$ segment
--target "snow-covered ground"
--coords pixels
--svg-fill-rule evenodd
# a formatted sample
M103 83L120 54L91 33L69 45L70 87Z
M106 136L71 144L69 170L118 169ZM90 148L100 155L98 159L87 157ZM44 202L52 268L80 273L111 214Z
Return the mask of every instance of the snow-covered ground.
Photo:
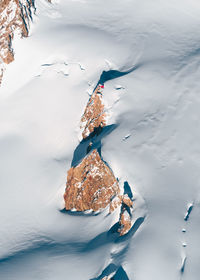
M100 0L59 0L50 4L43 0L35 0L36 13L29 38L14 40L15 61L7 67L0 92L0 236L0 280L61 280L96 279L105 270L112 266L116 268L122 266L130 280L199 280L200 244L200 124L200 94L200 4L198 0L126 0L122 1ZM98 215L69 215L62 211L64 204L63 197L67 171L70 167L74 151L79 142L79 122L90 94L96 85L103 71L114 70L124 72L133 68L133 72L105 82L104 96L109 116L109 124L117 124L114 130L102 139L102 156L109 164L122 185L127 180L135 197L134 215L136 223L129 235L120 239L110 230L115 214L109 216L104 212Z

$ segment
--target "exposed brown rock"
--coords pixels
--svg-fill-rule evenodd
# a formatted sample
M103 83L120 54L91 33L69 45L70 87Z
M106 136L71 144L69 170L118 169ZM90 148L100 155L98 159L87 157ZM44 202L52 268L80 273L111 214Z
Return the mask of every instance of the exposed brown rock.
M111 213L120 206L121 206L122 200L122 196L120 195L116 196L112 199L112 200L110 204L109 212Z
M119 225L120 223L120 227L119 232L121 237L122 236L128 233L131 228L132 224L131 221L131 217L127 210L124 208L123 208L120 216Z
M111 213L120 206L119 226L120 224L119 232L120 236L127 234L132 226L132 210L133 202L127 194L121 195L118 182L109 167L103 162L96 149L89 153L92 148L92 141L88 147L87 151L89 154L82 160L80 164L75 167L73 167L68 171L66 188L64 196L66 210L86 211L87 210L97 211L103 209L109 205L109 212ZM106 126L106 116L103 102L102 101L102 88L100 84L90 98L88 102L84 113L81 120L82 135L83 139L87 137L98 128ZM101 280L107 280L112 279L110 276L106 276Z
M0 85L2 80L3 74L3 69L0 69Z
M103 209L110 203L113 197L119 194L119 187L118 182L110 169L101 159L97 150L94 150L84 158L80 164L75 167L73 167L68 171L66 188L64 196L65 202L65 206L66 210L70 210L75 209L79 211L91 210L96 211Z
M119 195L114 197L110 204L110 207L109 212L111 213L116 209L119 207L121 207L121 211L119 219L119 223L120 227L119 230L120 236L125 235L131 228L132 224L131 220L131 216L127 210L126 211L126 207L131 211L132 206L133 208L133 202L126 193L125 195Z
M3 64L7 64L11 63L14 59L14 53L12 47L12 41L15 31L23 37L27 37L28 35L29 22L32 17L31 10L32 6L34 9L34 2L31 0L1 0L0 7L0 68L2 73L4 68ZM2 74L1 77L2 79Z
M133 206L133 202L126 193L124 196L123 194L122 202L129 207L129 208Z
M111 200L110 208L109 212L111 213L117 208L122 205L122 203L128 206L129 208L133 206L133 202L126 193L125 195L119 195L113 198L112 202Z
M83 129L82 136L84 138L85 138L91 134L95 129L95 128L104 127L106 124L106 115L104 109L104 105L102 101L102 89L100 85L99 85L93 93L88 102L85 110L83 115L81 119L81 129Z

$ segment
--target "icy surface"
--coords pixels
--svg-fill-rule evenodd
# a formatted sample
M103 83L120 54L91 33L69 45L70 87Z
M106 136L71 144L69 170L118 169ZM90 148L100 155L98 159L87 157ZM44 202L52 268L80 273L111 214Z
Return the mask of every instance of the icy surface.
M125 1L85 0L79 1L65 0L55 1L51 4L41 0L35 0L37 10L30 35L26 40L14 40L15 61L9 65L5 73L0 91L0 222L0 279L7 280L60 280L95 279L112 264L116 271L122 266L129 279L142 280L150 279L161 280L198 280L200 252L199 248L200 234L200 145L199 107L200 101L199 89L200 85L200 4L198 0L159 0ZM105 212L98 215L68 215L62 211L64 206L63 197L67 171L70 167L74 149L78 144L79 121L88 100L88 95L96 85L103 71L114 70L124 72L135 67L133 71L117 78L108 80L105 84L104 95L110 117L109 124L117 124L114 130L102 139L102 157L111 166L121 185L127 180L133 191L135 225L129 236L119 240L109 230L116 213L109 215ZM190 202L193 206L189 212ZM188 213L190 218L184 219Z

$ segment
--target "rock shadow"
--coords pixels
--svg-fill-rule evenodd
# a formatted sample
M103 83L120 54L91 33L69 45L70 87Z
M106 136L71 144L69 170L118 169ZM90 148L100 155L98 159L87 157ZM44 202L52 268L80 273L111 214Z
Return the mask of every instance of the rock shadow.
M124 195L127 194L131 200L132 198L133 200L133 196L132 191L128 182L126 180L124 183Z
M101 151L102 143L101 145L102 138L110 134L118 125L117 124L113 124L103 127L104 128L100 127L96 128L89 136L81 141L75 149L73 156L72 162L71 163L71 167L73 167L77 166L86 155L90 152L96 148L99 153L101 157Z
M133 237L143 223L145 219L145 217L141 217L137 219L128 233L124 235L117 238L116 243L120 243L125 241Z
M116 265L112 263L110 264L102 271L101 275L98 276L98 277L90 279L91 280L101 280L102 278L111 274L114 273L114 274L111 279L112 280L129 280L129 279L125 271L122 266L116 266Z
M142 65L138 64L134 66L126 71L112 70L107 71L103 71L97 84L97 86L95 88L100 84L103 84L108 81L114 79L121 77L130 73L134 71L140 67Z
M83 211L75 211L67 210L64 208L58 211L62 212L61 213L73 216L79 216L83 217L96 216L102 213L104 211L94 212L88 212L88 214L86 210L85 212Z
M120 266L117 271L113 278L115 280L129 280L129 279L125 271L122 266Z
M95 278L91 278L90 280L100 280L104 277L110 275L110 274L115 272L117 270L117 266L114 264L113 263L109 264L102 272L100 276L99 274L99 276Z

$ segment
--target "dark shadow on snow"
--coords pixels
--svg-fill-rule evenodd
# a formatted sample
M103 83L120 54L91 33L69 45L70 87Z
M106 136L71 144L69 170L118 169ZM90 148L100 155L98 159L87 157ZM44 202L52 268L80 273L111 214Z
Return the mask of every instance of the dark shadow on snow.
M130 187L130 186L126 180L124 183L124 194L127 194L131 200L132 198L133 200L133 196L132 191Z
M110 274L115 272L114 276L112 276L111 280L129 280L129 279L125 271L122 266L116 266L116 265L112 263L108 265L97 278L93 278L89 280L100 280L104 277L110 275Z
M125 271L122 266L120 266L117 271L113 278L115 280L129 280L129 279Z
M98 277L90 279L91 280L100 280L104 277L110 275L110 274L115 272L117 270L117 266L114 264L113 263L109 264L102 272L101 275L98 276Z
M184 218L185 221L188 221L191 213L193 209L193 205L190 205L187 212L186 216Z
M74 152L72 161L71 166L72 167L74 167L78 165L81 161L87 154L87 153L93 151L91 150L97 149L101 157L101 151L102 143L101 145L102 138L103 138L110 134L117 126L117 124L113 124L111 125L106 126L103 128L98 128L85 139L84 139L79 143Z
M96 216L103 212L104 211L98 212L89 212L89 213L81 211L75 211L67 210L64 208L61 210L59 210L61 213L66 214L73 216L79 216L83 217Z
M108 81L114 79L121 77L130 73L134 71L140 67L142 65L138 64L134 66L126 71L122 71L124 72L117 70L115 70L103 71L97 84L97 85L94 90L96 89L96 88L99 84L103 84Z
M145 217L141 217L137 219L128 233L123 236L120 236L116 241L116 243L120 243L125 241L133 237L144 221L145 219Z

